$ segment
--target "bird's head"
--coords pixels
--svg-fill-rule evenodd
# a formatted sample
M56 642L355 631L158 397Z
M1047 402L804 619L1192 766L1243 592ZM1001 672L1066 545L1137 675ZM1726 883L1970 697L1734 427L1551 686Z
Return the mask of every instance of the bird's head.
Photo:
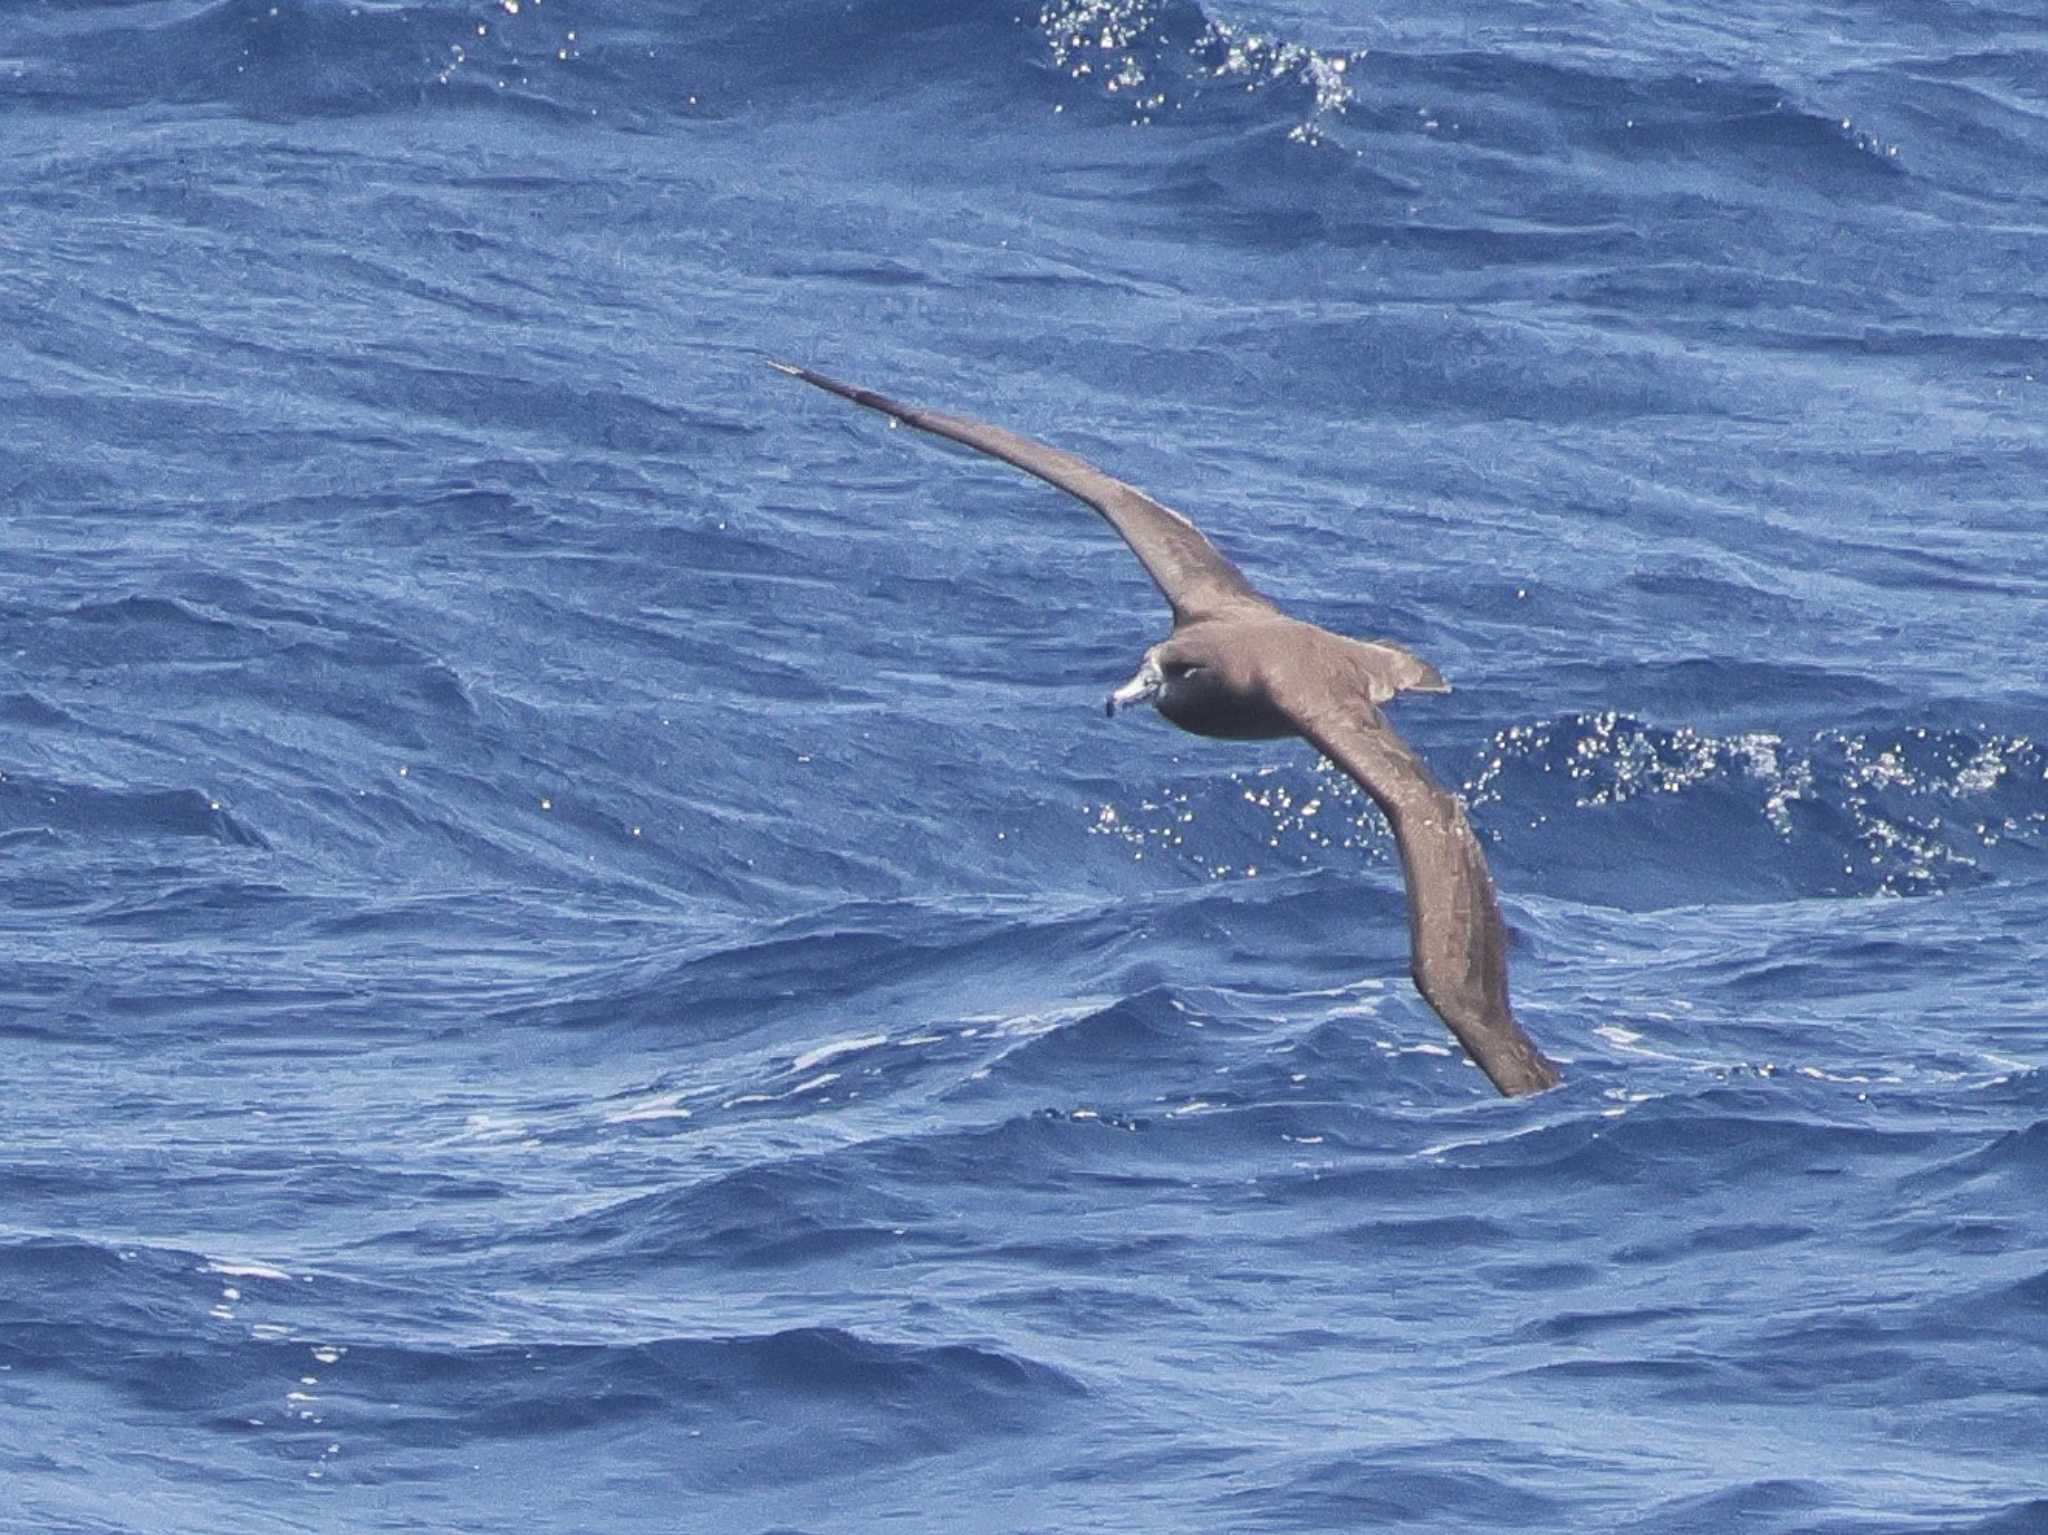
M1237 739L1268 739L1297 734L1300 726L1275 704L1266 683L1268 652L1273 636L1243 627L1189 625L1149 650L1137 674L1107 698L1108 714L1149 700L1169 722L1196 734Z
M1191 646L1177 638L1149 648L1135 676L1108 696L1105 712L1110 715L1148 701L1172 718L1175 705L1201 689L1212 674L1212 663L1197 646Z

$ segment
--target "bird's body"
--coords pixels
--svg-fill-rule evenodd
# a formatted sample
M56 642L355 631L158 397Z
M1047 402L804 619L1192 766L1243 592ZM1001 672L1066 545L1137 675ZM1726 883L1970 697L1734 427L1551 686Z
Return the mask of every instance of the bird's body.
M1559 1075L1515 1019L1507 1001L1506 938L1485 859L1459 800L1443 788L1386 720L1379 707L1403 691L1444 692L1449 688L1436 669L1396 644L1347 638L1288 616L1267 599L1182 515L1072 455L994 426L912 407L797 366L777 362L777 369L921 429L960 442L1017 466L1095 507L1120 533L1165 594L1176 620L1170 637L1148 650L1138 674L1109 696L1109 712L1146 700L1175 725L1197 734L1228 739L1304 737L1358 782L1386 815L1395 834L1409 894L1412 972L1419 990L1502 1094L1530 1093L1557 1084Z
M1279 705L1289 683L1310 680L1337 695L1356 695L1376 706L1403 691L1449 691L1439 675L1418 658L1394 645L1350 639L1273 611L1199 618L1179 626L1159 651L1167 680L1152 700L1159 713L1189 732L1227 739L1272 739L1302 734L1301 722Z

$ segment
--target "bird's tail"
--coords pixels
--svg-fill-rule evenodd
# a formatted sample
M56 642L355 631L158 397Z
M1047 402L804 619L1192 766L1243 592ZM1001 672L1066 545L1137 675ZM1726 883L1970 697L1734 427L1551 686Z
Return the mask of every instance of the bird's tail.
M1385 640L1353 642L1361 653L1372 699L1376 705L1387 702L1400 692L1448 693L1452 688L1435 667L1401 646Z

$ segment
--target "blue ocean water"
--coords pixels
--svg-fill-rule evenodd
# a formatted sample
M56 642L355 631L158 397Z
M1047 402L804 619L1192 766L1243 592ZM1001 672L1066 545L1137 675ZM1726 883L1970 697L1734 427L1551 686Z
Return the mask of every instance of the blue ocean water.
M0 1531L1940 1531L2048 1531L2048 499L2048 22L2001 0L1660 6L1492 1L1369 14L1331 0L769 0L14 0L0 45ZM1316 622L1413 646L1457 688L1396 705L1396 721L1473 806L1514 932L1517 1009L1569 1080L1536 1100L1498 1100L1409 986L1399 870L1370 804L1306 745L1230 746L1100 710L1167 620L1136 562L1078 502L774 375L773 355L1062 442L1187 511L1268 591Z

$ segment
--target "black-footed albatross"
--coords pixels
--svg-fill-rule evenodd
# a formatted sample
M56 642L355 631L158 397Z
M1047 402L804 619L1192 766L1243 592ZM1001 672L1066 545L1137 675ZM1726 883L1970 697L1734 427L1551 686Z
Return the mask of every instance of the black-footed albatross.
M1354 640L1289 617L1262 595L1185 517L1077 457L997 427L906 405L793 364L770 365L809 384L1008 462L1096 508L1122 536L1169 601L1175 622L1169 638L1147 650L1136 676L1108 696L1108 713L1149 700L1166 719L1193 733L1237 740L1303 736L1361 785L1386 816L1396 836L1409 899L1412 975L1421 994L1502 1094L1519 1095L1554 1087L1561 1077L1514 1018L1509 1005L1503 926L1485 859L1458 798L1443 788L1379 709L1401 691L1448 692L1437 669L1391 642Z

